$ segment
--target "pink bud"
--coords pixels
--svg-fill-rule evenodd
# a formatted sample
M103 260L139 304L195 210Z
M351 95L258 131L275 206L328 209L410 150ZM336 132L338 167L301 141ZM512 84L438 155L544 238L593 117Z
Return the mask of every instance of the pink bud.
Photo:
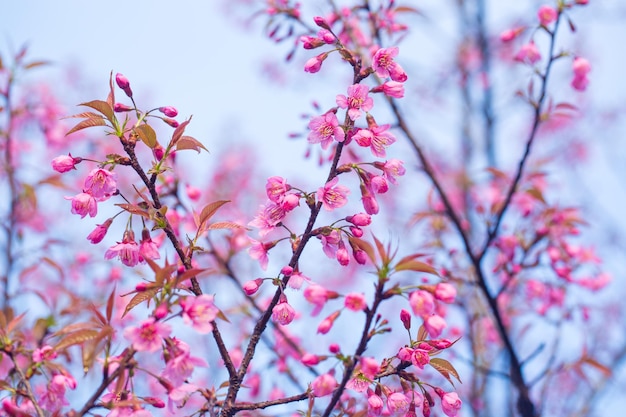
M167 316L168 312L168 307L166 303L162 303L156 308L154 313L154 317L158 320L162 319Z
M348 216L345 220L357 226L363 227L371 224L371 217L369 214L363 213L359 213L352 216Z
M341 352L341 349L339 345L335 343L329 345L329 351L333 354L337 354Z
M319 356L310 353L306 353L301 357L301 362L306 365L311 366L317 365L320 361L320 360Z
M133 109L133 108L124 104L120 103L115 103L114 107L114 111L118 113L122 112L126 112L134 110Z
M106 235L108 229L114 220L110 218L100 225L97 225L95 229L86 237L92 244L96 244L101 242Z
M329 30L330 30L330 27L328 23L323 17L319 16L315 16L313 19L316 25L324 29Z
M332 327L336 318L340 315L340 311L339 310L332 313L321 322L318 327L317 332L317 333L326 334Z
M409 330L411 326L411 316L409 312L407 310L403 309L402 309L400 313L400 318L405 328L405 329Z
M432 315L425 320L424 323L425 328L431 338L435 338L439 337L444 329L447 325L445 319L438 315Z
M119 88L123 90L128 97L132 97L133 94L131 89L130 86L129 80L122 74L121 73L117 73L115 79L117 84Z
M168 118L162 118L163 121L167 124L174 128L176 128L180 125L179 124L176 120Z
M328 54L329 53L323 53L315 57L309 59L305 64L304 71L310 73L317 73L321 68L323 61L327 58Z
M176 117L178 114L177 109L171 106L165 106L159 108L159 111L168 117Z
M281 270L281 274L282 274L285 276L290 276L292 275L294 270L293 269L291 266L287 265L288 266L284 266Z
M75 158L68 154L67 156L63 155L57 157L53 159L51 163L54 170L60 173L64 173L76 168L74 167L83 160L81 158Z
M454 302L457 292L455 287L448 283L437 283L435 290L435 298L445 303L450 304Z
M249 296L255 294L263 283L263 279L259 278L257 278L257 279L246 282L243 287L245 293Z
M364 234L363 231L360 227L352 226L351 225L350 230L353 236L357 238L361 238L363 235Z
M365 265L367 262L368 257L365 251L358 249L360 250L355 250L353 253L353 255L358 264L363 265Z
M136 285L135 289L137 292L141 292L145 291L148 287L148 283L146 282L141 282Z

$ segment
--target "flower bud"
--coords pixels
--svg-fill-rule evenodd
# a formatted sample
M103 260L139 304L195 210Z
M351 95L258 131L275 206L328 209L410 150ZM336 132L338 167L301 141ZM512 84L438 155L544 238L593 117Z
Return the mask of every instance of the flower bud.
M117 73L115 79L117 84L119 88L123 90L128 97L132 97L133 93L128 79L122 74L121 73Z
M159 108L159 111L168 117L176 117L178 114L177 109L171 106L165 106Z
M114 111L118 113L124 112L128 112L133 110L133 108L124 104L120 103L115 103L114 107Z
M411 316L409 312L407 310L403 309L402 309L400 313L400 318L405 328L405 329L409 330L411 326Z

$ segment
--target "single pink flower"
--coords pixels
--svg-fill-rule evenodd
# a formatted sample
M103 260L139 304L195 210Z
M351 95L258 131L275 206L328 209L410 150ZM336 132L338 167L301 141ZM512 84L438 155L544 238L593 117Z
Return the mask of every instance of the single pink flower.
M382 163L376 162L375 166L383 171L383 175L387 180L393 184L397 184L397 177L402 176L406 173L406 171L403 165L403 161L396 159L390 159Z
M69 171L73 169L76 169L75 166L82 161L82 158L75 158L70 155L62 155L55 158L51 161L52 168L56 171L60 173L64 173Z
M413 311L413 313L417 316L425 317L430 315L433 311L435 306L434 298L432 294L424 290L418 290L411 293L409 297L409 302Z
M171 331L171 327L164 323L158 322L153 318L149 318L142 322L139 326L135 327L134 326L128 327L124 330L124 337L132 343L134 349L138 351L143 351L154 352L158 350L162 347L163 339L169 335Z
M521 47L520 51L515 55L514 60L532 65L533 65L541 59L540 53L534 42L531 41Z
M320 116L315 117L309 122L308 127L311 131L308 136L308 142L313 144L320 143L323 149L327 149L328 147L333 141L342 142L345 140L345 133L340 124L334 112L330 111Z
M275 203L281 203L286 194L291 188L284 178L279 176L274 176L267 179L266 185L266 193L269 200Z
M328 373L326 373L316 377L311 384L312 392L315 397L321 397L326 396L331 394L338 385L336 380L334 376Z
M456 392L450 392L444 394L441 398L441 403L443 412L449 417L455 417L462 406L462 402Z
M323 287L317 284L314 284L309 286L304 290L303 294L306 300L311 303L315 305L314 311L312 312L312 316L316 316L321 310L330 297L330 292Z
M447 325L447 324L444 318L438 315L432 315L425 319L424 324L426 330L431 338L438 338Z
M557 12L555 8L547 5L544 5L539 8L538 13L538 18L541 25L546 26L555 21L557 17Z
M172 338L173 345L168 344L166 350L168 351L170 360L169 358L162 376L167 379L176 387L181 386L192 374L195 367L200 366L205 367L209 365L201 358L191 356L190 351L190 347L186 343L175 338Z
M268 251L276 245L276 242L261 242L254 239L250 238L251 245L248 251L251 258L258 260L260 265L263 270L266 270L268 265L269 260L268 255Z
M392 144L396 141L395 137L391 133L387 131L390 127L389 123L381 126L375 125L372 126L368 129L359 129L353 138L361 147L370 147L373 154L378 157L386 157L386 152L385 148Z
M131 230L124 233L123 241L109 248L105 253L105 259L111 259L118 257L123 264L130 267L137 265L140 261L140 252L139 254L140 247L134 239L134 234Z
M338 176L336 176L328 182L322 187L319 188L317 192L317 199L322 202L324 209L330 211L344 206L347 202L347 196L350 190L346 187L341 185L336 185L339 179Z
M82 192L73 197L63 197L66 199L71 201L71 213L80 215L83 219L87 214L91 217L95 217L97 213L97 201L92 195Z
M368 397L368 415L375 416L380 416L384 407L384 403L381 397L372 392Z
M394 392L387 397L387 405L390 411L393 415L400 416L405 414L409 409L410 402L406 395L400 392Z
M435 298L445 303L449 304L453 303L457 294L456 288L452 285L448 283L437 283L435 290Z
M215 320L219 312L218 308L214 306L214 299L213 295L203 294L199 296L182 298L180 302L183 312L182 316L185 323L187 324L191 323L192 327L201 334L207 334L213 330L212 322Z
M353 121L361 116L361 111L369 112L373 106L373 99L368 96L369 90L366 85L359 84L355 84L348 87L348 96L343 95L341 94L336 96L336 102L339 107L343 109L348 109L348 115Z
M288 304L287 299L284 295L281 295L280 301L278 303L272 310L272 319L277 323L283 325L287 325L292 322L295 317L295 310Z
M32 355L33 362L38 363L47 360L55 359L57 356L57 352L49 345L45 345L40 348L35 349Z
M364 310L367 306L365 295L361 293L350 293L345 296L344 303L345 307L353 311L360 311Z
M400 82L404 82L407 80L407 76L402 67L393 59L398 55L399 47L394 47L390 48L381 48L377 50L372 59L373 61L372 67L378 76L383 78L390 77L393 81Z
M85 180L84 187L84 192L85 192L91 195L99 201L103 201L111 197L117 190L116 177L114 172L102 169L94 169L89 174Z
M285 217L286 213L282 206L271 202L263 206L259 212L252 221L247 224L250 226L259 228L259 235L263 237L275 228Z

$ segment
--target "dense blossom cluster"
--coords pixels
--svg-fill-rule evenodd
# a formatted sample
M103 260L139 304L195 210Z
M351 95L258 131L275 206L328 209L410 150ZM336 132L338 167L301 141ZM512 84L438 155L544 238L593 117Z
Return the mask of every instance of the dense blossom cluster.
M507 361L507 389L514 387L519 414L535 417L535 395L525 377L514 334L525 317L568 320L579 307L588 321L588 309L568 304L570 288L596 292L611 282L593 248L577 241L583 221L579 210L550 203L545 174L528 170L526 159L539 127L551 117L545 89L550 68L559 59L573 56L571 87L581 92L589 86L590 62L579 55L552 51L563 14L587 0L565 1L539 7L531 25L512 27L501 34L498 44L512 47L507 61L532 70L533 80L523 97L534 112L526 152L512 174L489 167L487 179L474 178L468 166L453 169L427 155L398 108L400 99L416 92L402 64L411 56L397 45L409 33L402 16L421 11L389 1L333 7L327 15L304 19L300 3L284 0L266 0L263 6L272 40L291 39L306 52L320 50L300 67L308 75L326 71L336 57L351 78L335 89L328 104L317 108L306 124L306 147L321 155L324 178L307 177L314 185L276 175L267 178L258 210L252 215L242 208L257 196L244 186L252 175L245 170L239 183L233 180L244 159L224 158L211 184L202 188L185 181L176 153L205 149L203 144L184 132L191 120L179 121L177 108L163 105L144 112L137 104L130 80L122 74L110 75L108 98L82 103L88 110L72 117L82 119L68 134L99 127L116 140L115 147L90 147L51 158L54 177L40 182L54 184L79 176L67 210L83 218L97 216L103 204L117 212L95 226L85 238L96 246L115 233L120 240L100 252L111 272L89 289L95 301L81 299L68 290L69 307L58 307L58 317L73 314L67 324L57 326L52 315L23 331L22 317L9 308L0 311L0 367L2 412L10 416L92 415L143 417L154 415L265 415L261 410L275 406L291 407L304 415L387 416L456 416L467 406L477 415L483 410L476 389L490 373L506 374L491 364ZM432 187L424 208L411 219L422 227L415 242L383 243L373 232L387 213L387 201L404 199L397 190L415 165ZM68 400L80 383L71 362L98 376L94 391L77 407ZM469 388L462 384L456 347L471 353L478 371ZM76 272L90 269L88 255L76 252L77 269L68 274L48 256L42 260L74 285ZM478 68L488 51L466 44L457 65ZM33 292L55 309L61 298L52 287L51 294L39 289ZM226 212L236 220L212 219L227 204L243 206ZM167 140L152 127L153 120L172 132ZM268 276L258 277L245 263L251 259ZM481 90L490 89L486 65L481 70ZM51 143L61 143L48 122L45 129ZM406 139L416 154L408 154L398 144ZM602 365L585 354L585 362L603 371ZM470 90L468 69L459 84ZM10 214L7 229L11 232L18 215ZM9 161L14 144L8 143L3 152ZM538 36L548 36L550 45L546 51ZM22 200L14 196L13 210L20 211ZM465 314L461 325L451 311ZM209 191L221 184L222 197ZM199 375L210 365L214 376ZM532 83L541 84L537 96ZM119 288L130 288L119 298Z

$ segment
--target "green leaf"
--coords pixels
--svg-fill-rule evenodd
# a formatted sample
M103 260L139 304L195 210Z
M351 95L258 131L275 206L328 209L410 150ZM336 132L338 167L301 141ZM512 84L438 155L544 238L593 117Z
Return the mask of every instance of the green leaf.
M156 133L150 125L146 124L141 124L135 128L135 132L139 137L149 148L153 149L158 144L157 139Z

